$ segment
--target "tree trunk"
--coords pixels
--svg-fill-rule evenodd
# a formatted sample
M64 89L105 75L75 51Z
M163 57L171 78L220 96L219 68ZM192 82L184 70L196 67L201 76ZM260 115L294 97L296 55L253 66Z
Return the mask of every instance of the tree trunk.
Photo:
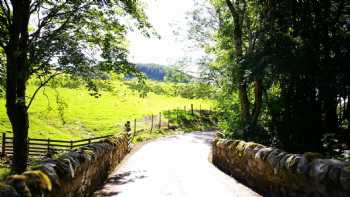
M28 158L28 134L29 124L26 103L26 82L28 78L29 70L27 61L28 45L28 41L29 37L28 32L28 28L30 13L30 0L23 0L21 1L13 1L12 5L13 7L13 11L12 22L9 30L10 32L10 38L5 50L7 61L6 95L6 103L7 113L12 126L14 140L13 141L13 159L12 170L18 174L26 170Z
M337 102L334 100L336 99L328 99L330 100L326 101L325 109L326 113L325 114L325 118L326 132L334 132L338 130L338 125L337 108Z
M249 109L250 103L248 98L247 89L247 84L243 78L243 76L241 80L240 79L239 90L240 103L241 109L241 120L244 125L250 122L250 114Z
M17 173L21 173L25 171L27 166L28 160L28 131L29 125L28 116L25 105L24 105L18 104L20 105L16 105L15 112L15 124L13 124L14 139L13 146L14 153L13 160L13 170Z
M7 104L7 112L11 122L13 133L14 140L13 141L13 165L12 167L15 173L23 173L26 169L28 158L28 140L27 142L28 134L28 130L29 126L28 115L24 98L22 101L19 94L17 94L17 98L10 98L17 101L13 104ZM19 86L25 90L23 83Z
M347 121L348 119L348 131L350 131L350 96L348 96L346 100L346 113L345 111L346 115L345 114Z
M235 4L230 1L232 0L226 0L226 3L230 11L233 18L234 23L233 36L234 46L235 48L236 62L239 66L238 76L239 82L239 89L240 107L241 111L240 113L241 117L241 121L244 125L250 122L250 113L249 106L250 106L247 89L247 83L245 79L244 78L244 70L241 65L241 61L243 56L242 37L242 24L244 15L246 10L241 11L239 7L240 2L236 0Z
M6 99L6 103L7 113L12 126L14 140L13 141L13 153L14 151L13 160L13 169L16 173L20 173L25 171L27 165L28 155L28 147L27 143L29 123L28 118L27 108L25 102L25 84L26 80L24 76L17 74L18 69L14 69L14 65L23 65L23 58L19 57L16 58L12 55L7 55L7 76Z
M255 97L254 108L252 114L252 122L253 124L257 124L258 119L261 111L262 103L262 80L260 79L256 79L254 83L254 91Z

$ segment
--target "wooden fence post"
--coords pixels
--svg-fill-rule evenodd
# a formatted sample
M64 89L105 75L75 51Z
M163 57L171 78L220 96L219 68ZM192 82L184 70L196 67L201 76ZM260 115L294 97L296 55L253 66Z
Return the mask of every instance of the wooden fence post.
M91 144L91 138L88 139L88 144Z
M178 124L179 120L179 108L177 108L176 113L176 121Z
M169 130L170 128L170 120L169 118L167 124L168 122L167 126Z
M152 132L153 131L154 121L154 115L152 113L151 120L151 127L150 131Z
M28 141L27 146L28 156L30 153L30 138L28 136Z
M4 157L5 157L6 153L6 133L2 133L2 152L1 156Z
M171 115L170 114L170 110L167 111L168 116L167 123L167 127L169 130L170 125L170 121Z
M128 140L128 142L129 146L132 142L132 138L133 140L131 129L131 125L130 121L127 121L125 125L124 124L124 129L127 134L129 142Z
M71 139L70 144L70 148L73 149L73 141Z
M47 143L48 141L47 146L47 156L50 157L50 138L48 138L48 139Z
M136 134L136 124L137 120L135 118L134 120L134 134Z
M191 104L191 114L194 115L193 104Z
M161 127L161 112L159 112L159 130Z
M200 108L199 111L201 117L202 111L201 106L200 104Z

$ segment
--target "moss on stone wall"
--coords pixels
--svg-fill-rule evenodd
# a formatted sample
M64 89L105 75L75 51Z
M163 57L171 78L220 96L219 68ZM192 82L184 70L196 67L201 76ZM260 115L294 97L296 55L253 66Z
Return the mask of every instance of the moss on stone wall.
M242 182L246 184L265 196L295 196L326 197L330 196L335 197L346 197L350 196L350 176L349 163L331 159L322 159L322 155L315 153L306 153L302 155L298 154L289 154L279 149L264 146L259 144L237 140L214 139L213 144L213 149L212 153L213 163L225 172L233 176Z
M108 139L107 139L99 143L89 145L62 155L56 159L50 159L40 162L33 166L31 170L27 171L20 175L16 175L8 177L5 183L0 185L0 196L16 197L17 196L29 197L56 196L88 196L100 185L104 182L108 175L124 157L129 151L129 140L127 134Z

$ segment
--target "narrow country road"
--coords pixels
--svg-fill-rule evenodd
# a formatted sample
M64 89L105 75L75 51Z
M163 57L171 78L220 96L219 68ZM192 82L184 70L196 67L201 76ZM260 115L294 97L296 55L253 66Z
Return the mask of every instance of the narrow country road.
M235 197L261 196L222 172L209 162L210 148L210 144L214 134L213 132L198 132L193 133L169 137L153 141L144 145L134 153L127 158L116 171L112 173L104 187L93 195L95 197L113 196L122 197L136 197L140 196L149 197Z

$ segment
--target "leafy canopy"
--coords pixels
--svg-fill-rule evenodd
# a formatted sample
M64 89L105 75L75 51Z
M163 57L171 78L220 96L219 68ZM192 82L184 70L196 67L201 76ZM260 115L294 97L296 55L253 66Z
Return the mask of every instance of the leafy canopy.
M43 84L54 76L60 73L66 73L80 76L87 81L90 88L94 90L92 79L106 77L105 73L109 71L124 72L137 72L134 68L130 66L127 60L127 43L125 37L128 26L135 26L143 31L146 36L150 36L152 32L151 27L143 11L142 6L138 0L36 0L30 1L30 15L28 29L29 36L27 57L28 59L26 67L27 69L26 79L33 75L41 79ZM0 0L0 46L6 50L11 36L12 14L14 12L12 2L8 0ZM1 68L4 68L4 61L0 61ZM2 74L5 71L1 69Z

